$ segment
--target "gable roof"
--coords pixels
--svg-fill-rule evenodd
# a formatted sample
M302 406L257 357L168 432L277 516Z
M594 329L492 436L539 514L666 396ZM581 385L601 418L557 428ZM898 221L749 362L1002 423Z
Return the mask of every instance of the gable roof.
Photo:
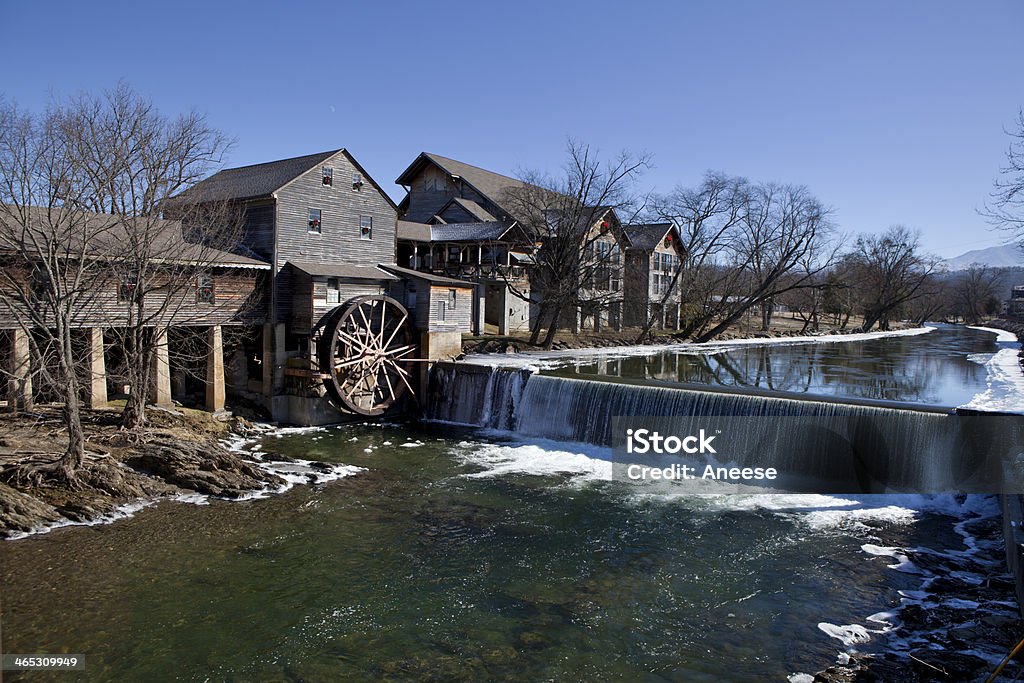
M647 250L651 250L655 249L673 227L672 223L667 223L641 224L636 224L624 226L624 229L629 240L632 248Z
M482 222L492 222L497 220L495 216L486 211L480 204L474 201L460 197L454 197L447 202L443 207L436 212L436 216L440 216L453 204L462 208L474 218Z
M342 151L342 148L324 152L270 162L221 170L173 198L206 201L241 200L267 197L294 179Z
M221 170L167 201L171 205L182 201L201 202L233 200L237 201L258 199L268 197L303 174L312 170L340 153L344 154L366 181L370 182L385 199L396 209L394 202L345 148L341 148L323 152L258 164Z
M413 179L426 164L433 164L452 176L457 176L464 182L497 205L502 207L504 196L508 190L535 187L529 183L469 164L433 153L422 152L396 180L398 185L411 185Z
M23 215L15 209L0 210L0 253L14 253L16 243L32 240L58 247L70 258L80 255L91 258L117 261L133 257L123 249L130 240L132 231L145 229L149 242L147 253L162 255L152 261L184 264L197 263L207 267L270 269L270 264L265 261L241 255L186 239L181 222L151 217L130 217L73 210L51 209L44 207L25 207Z

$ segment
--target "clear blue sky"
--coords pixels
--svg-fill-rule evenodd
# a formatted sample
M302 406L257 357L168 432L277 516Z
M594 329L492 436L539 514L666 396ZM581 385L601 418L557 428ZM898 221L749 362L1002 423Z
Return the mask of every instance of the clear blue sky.
M1002 242L975 213L987 196L1008 142L1003 132L1024 102L1024 2L1009 0L982 2L798 1L602 2L293 2L0 2L0 92L24 106L39 110L54 95L107 88L123 78L169 114L195 107L237 141L229 165L243 165L346 146L397 200L403 192L392 182L420 150L432 151L507 174L525 168L558 168L569 134L610 154L621 149L652 152L655 163L644 184L659 190L696 182L707 168L767 180L804 183L834 209L843 231L875 231L897 222L921 229L926 246L943 257Z

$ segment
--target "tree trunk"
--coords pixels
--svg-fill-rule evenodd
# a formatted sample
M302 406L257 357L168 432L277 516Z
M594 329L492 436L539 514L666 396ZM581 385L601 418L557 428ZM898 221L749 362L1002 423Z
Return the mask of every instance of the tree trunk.
M560 316L562 308L560 306L554 308L552 313L551 318L543 344L543 348L546 350L550 350L553 346L558 329L560 320Z
M146 405L148 398L150 374L149 369L151 357L151 352L146 350L148 345L144 345L141 340L133 339L133 343L138 345L135 351L126 354L127 366L130 389L121 418L121 428L129 431L140 432L144 428L146 420Z
M532 330L529 342L531 346L536 346L539 340L544 318L549 308L546 304L541 304Z
M767 332L770 328L774 307L772 303L766 300L762 303L761 310L761 316L762 320L761 331Z
M68 431L68 445L58 464L61 476L68 482L74 482L77 478L77 472L84 460L85 440L84 431L82 427L77 382L72 382L66 397L63 410L63 414L65 425Z

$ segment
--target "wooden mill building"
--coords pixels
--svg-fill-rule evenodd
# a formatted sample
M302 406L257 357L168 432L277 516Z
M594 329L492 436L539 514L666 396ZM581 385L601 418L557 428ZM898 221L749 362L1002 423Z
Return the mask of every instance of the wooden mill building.
M461 335L470 329L473 283L406 272L395 264L397 206L345 148L283 160L224 170L202 181L162 206L168 232L184 242L196 231L178 221L203 214L237 216L239 238L209 259L209 245L195 245L208 255L197 270L190 305L175 306L178 317L165 321L168 339L149 389L157 402L166 404L187 390L188 381L178 379L176 333L185 327L206 328L208 409L222 409L225 390L263 403L277 421L301 424L339 422L342 403L363 414L378 414L393 403L376 384L385 385L394 401L411 384L406 362L422 352L429 358L451 357L461 352ZM123 391L99 366L118 355L113 341L118 323L118 292L131 286L130 272L109 284L110 293L80 315L77 323L91 340L94 406L105 388ZM24 368L29 340L24 330L0 317L5 367ZM24 381L12 382L14 402L31 401L33 388ZM345 377L332 384L331 375L351 374L360 369L358 381ZM333 352L360 355L353 361L327 357ZM334 347L323 342L328 327L335 339ZM358 327L376 327L377 338Z

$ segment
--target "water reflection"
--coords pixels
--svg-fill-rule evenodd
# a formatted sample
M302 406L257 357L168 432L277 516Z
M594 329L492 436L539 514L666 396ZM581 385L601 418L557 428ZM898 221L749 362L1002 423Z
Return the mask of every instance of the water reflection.
M559 375L605 376L792 392L816 395L904 401L934 405L961 405L986 388L986 370L983 364L969 358L973 354L994 353L997 349L992 333L942 325L936 331L922 335L881 338L858 342L759 345L723 347L718 352L704 353L666 351L652 355L613 359L601 358L552 371Z

